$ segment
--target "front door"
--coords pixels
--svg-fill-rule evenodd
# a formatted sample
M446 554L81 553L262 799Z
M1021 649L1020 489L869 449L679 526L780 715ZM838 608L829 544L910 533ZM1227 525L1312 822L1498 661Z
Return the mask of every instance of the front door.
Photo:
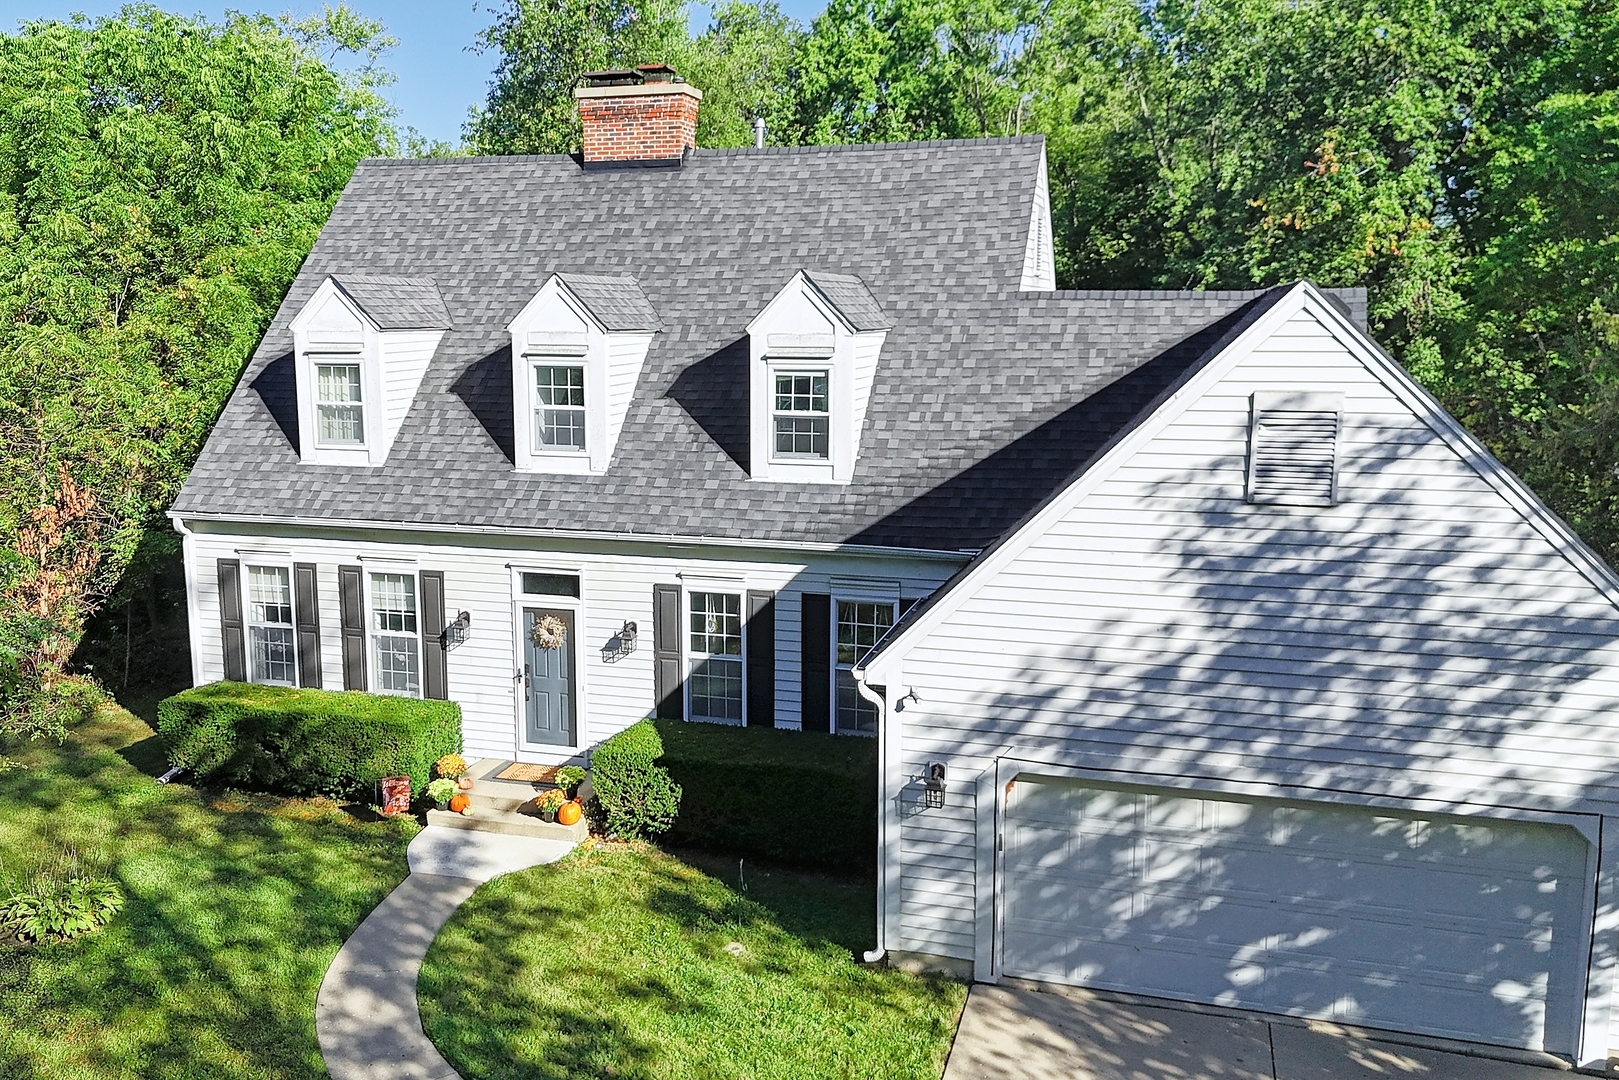
M523 620L524 632L525 742L529 744L573 746L575 731L574 656L575 613L566 609L545 609L525 608Z

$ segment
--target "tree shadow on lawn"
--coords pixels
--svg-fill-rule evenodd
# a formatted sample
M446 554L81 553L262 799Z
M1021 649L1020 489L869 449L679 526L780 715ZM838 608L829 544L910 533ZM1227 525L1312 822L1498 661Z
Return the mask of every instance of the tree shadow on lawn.
M246 1078L325 1077L314 1029L314 1001L320 981L339 944L404 875L404 834L396 828L356 825L329 804L197 791L180 785L161 786L128 768L127 758L140 756L137 724L127 720L120 729L93 721L61 750L59 761L0 777L0 802L12 808L0 825L5 851L25 843L44 853L67 848L103 857L127 897L125 907L108 928L69 943L8 950L0 967L0 1013L14 1021L0 1046L1 1075L47 1079L72 1075Z

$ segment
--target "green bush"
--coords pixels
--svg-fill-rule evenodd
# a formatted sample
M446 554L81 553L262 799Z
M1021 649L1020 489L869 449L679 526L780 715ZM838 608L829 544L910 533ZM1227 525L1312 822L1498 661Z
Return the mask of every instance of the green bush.
M124 903L123 891L114 880L103 878L74 877L66 879L41 878L24 891L0 901L0 929L7 929L21 939L38 943L64 941L88 932L111 921Z
M366 797L378 778L409 775L414 795L423 792L437 758L462 749L460 706L448 701L411 699L356 692L337 692L220 682L182 692L161 702L158 709L158 729L170 764L191 771L200 781L289 794Z
M664 750L658 732L651 721L643 720L611 737L594 749L591 758L591 782L604 824L609 832L625 837L649 838L667 831L676 818L681 802L682 788L672 781L669 773L655 762Z
M665 720L655 722L664 748L659 761L686 792L677 819L666 837L668 843L727 853L756 856L807 866L871 874L876 858L877 802L877 747L875 739L781 730Z

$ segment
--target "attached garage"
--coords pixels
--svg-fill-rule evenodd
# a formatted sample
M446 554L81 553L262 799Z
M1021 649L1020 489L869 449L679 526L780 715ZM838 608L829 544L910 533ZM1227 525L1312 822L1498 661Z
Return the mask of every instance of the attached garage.
M1575 1050L1583 998L1591 882L1588 841L1572 826L1513 820L1414 815L1359 807L1220 796L1026 777L1009 786L1006 805L1001 972L1009 975L1567 1053Z

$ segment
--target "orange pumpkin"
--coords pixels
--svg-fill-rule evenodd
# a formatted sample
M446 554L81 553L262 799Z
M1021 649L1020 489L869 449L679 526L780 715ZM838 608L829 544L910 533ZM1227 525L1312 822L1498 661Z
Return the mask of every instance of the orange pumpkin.
M558 810L556 816L557 823L566 826L572 826L580 820L582 809L578 801L569 801L561 806Z
M457 794L450 799L448 806L450 811L458 814L464 811L470 804L470 798L464 794Z

